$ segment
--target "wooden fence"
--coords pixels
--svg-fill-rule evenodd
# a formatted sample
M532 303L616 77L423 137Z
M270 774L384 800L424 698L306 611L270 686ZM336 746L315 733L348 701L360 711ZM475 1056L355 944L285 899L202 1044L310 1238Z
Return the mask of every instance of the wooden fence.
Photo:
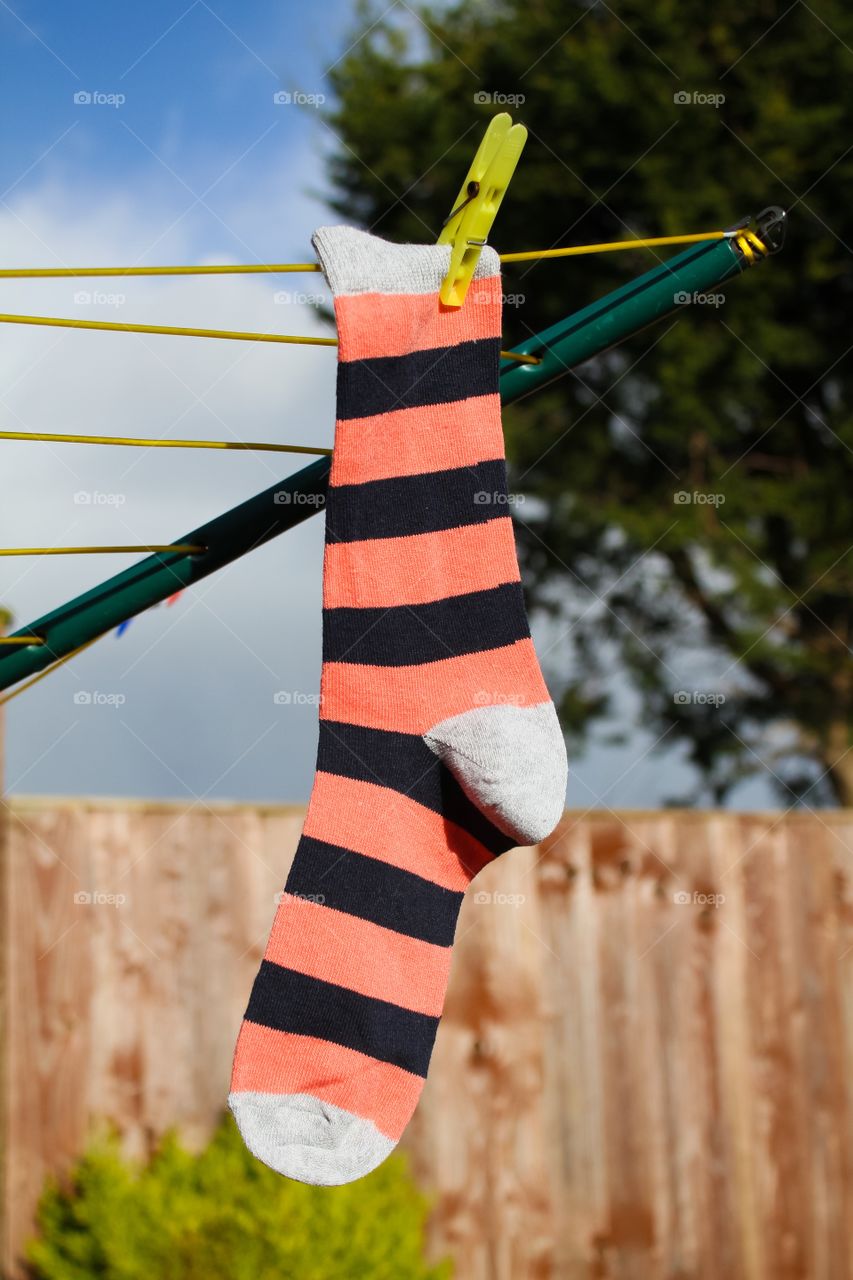
M459 1280L849 1280L853 1276L850 1069L853 1062L853 813L754 815L672 812L567 814L561 830L542 849L515 851L482 873L463 906L449 996L423 1101L405 1139L418 1178L437 1195L431 1246L456 1257ZM16 799L5 812L2 899L6 921L4 974L4 1271L11 1276L46 1172L66 1168L99 1118L118 1124L132 1152L145 1151L164 1128L177 1123L192 1142L201 1141L223 1109L234 1039L302 820L297 808Z

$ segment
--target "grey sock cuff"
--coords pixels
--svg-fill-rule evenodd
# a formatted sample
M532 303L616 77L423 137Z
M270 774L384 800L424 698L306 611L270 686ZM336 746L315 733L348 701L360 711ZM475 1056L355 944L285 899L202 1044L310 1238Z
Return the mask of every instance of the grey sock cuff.
M451 245L394 244L356 228L345 226L319 227L312 236L312 242L325 277L334 296L372 292L412 294L437 293L448 270L451 250ZM486 245L482 251L473 279L480 279L500 275L500 260L496 250Z

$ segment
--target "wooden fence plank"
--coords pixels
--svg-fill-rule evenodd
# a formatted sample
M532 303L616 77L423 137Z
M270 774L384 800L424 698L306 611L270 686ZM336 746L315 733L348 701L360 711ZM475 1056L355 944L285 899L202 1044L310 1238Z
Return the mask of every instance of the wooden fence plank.
M853 814L570 813L542 848L515 851L483 871L462 907L447 1004L422 1102L404 1141L417 1176L436 1197L429 1242L436 1255L452 1252L463 1280L841 1280L853 1276L853 1114ZM7 918L4 1166L5 1274L20 1276L18 1258L45 1175L66 1169L98 1125L116 1125L132 1153L145 1153L164 1129L177 1124L192 1145L202 1142L224 1107L234 1040L302 823L301 808L15 799L6 810L4 884Z

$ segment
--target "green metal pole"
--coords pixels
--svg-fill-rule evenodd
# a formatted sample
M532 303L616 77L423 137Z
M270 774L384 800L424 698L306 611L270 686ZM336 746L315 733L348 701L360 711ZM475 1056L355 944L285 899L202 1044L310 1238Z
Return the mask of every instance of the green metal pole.
M207 550L197 555L158 553L121 572L13 634L42 636L45 644L26 646L0 646L0 690L5 689L133 616L158 603L308 518L323 507L331 459L324 457L176 541L206 546ZM501 400L508 404L677 309L684 299L709 290L745 268L746 263L730 239L700 243L541 333L517 349L541 357L538 366L503 361L500 376Z
M198 555L158 553L148 557L14 633L43 636L45 644L26 646L0 646L0 690L41 669L85 643L184 588L191 585L313 515L323 507L330 460L324 456L284 480L193 531L193 543L208 548Z
M705 293L746 268L748 264L730 239L699 243L521 344L514 344L513 349L540 357L541 363L533 366L504 360L501 370L501 395L505 402L517 399L535 387L539 387L692 301L695 295Z

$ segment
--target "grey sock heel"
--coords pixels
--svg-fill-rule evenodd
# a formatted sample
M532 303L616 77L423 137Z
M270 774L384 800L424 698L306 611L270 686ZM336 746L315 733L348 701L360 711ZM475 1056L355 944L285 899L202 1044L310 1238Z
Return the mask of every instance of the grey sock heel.
M565 744L553 702L531 706L497 705L478 707L440 722L423 736L426 744L452 772L467 795L501 831L517 840L521 846L539 843L555 829L564 809L568 769Z

